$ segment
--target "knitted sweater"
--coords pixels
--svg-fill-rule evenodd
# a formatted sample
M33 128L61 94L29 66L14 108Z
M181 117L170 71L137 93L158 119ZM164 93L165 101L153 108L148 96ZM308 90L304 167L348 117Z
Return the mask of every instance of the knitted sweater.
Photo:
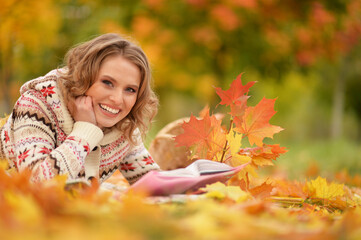
M53 70L46 75L27 82L20 89L21 96L16 103L12 113L5 124L0 130L1 144L0 158L7 159L11 168L15 168L19 171L30 169L32 173L32 181L38 181L51 178L57 175L67 174L69 180L83 178L87 179L92 176L97 177L101 183L119 169L129 183L133 183L150 170L159 168L143 145L139 130L134 133L137 144L131 145L120 131L114 127L106 134L97 126L87 122L74 122L65 104L59 85L59 70Z

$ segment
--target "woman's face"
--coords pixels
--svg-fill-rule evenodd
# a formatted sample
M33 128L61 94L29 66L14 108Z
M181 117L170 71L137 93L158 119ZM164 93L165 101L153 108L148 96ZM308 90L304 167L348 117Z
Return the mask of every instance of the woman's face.
M98 127L103 128L101 129L112 127L127 116L136 102L141 79L141 74L139 68L134 64L120 55L116 55L114 56L110 56L105 59L100 67L98 76L96 78L94 84L90 87L86 93L86 95L92 97L93 108Z

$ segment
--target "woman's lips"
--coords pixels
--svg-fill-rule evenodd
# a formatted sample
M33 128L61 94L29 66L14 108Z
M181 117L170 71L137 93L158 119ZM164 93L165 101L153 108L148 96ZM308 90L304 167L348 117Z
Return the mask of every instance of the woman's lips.
M99 105L101 109L106 111L107 112L111 113L112 114L118 114L120 111L120 109L118 109L112 108L108 106L103 104L99 104Z

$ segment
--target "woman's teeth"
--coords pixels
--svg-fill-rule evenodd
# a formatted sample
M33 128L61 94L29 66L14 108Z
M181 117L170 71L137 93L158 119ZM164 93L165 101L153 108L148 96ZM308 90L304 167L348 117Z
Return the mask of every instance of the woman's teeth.
M119 113L120 110L118 109L114 109L109 107L105 105L100 104L100 106L102 109L107 111L113 114L115 114Z

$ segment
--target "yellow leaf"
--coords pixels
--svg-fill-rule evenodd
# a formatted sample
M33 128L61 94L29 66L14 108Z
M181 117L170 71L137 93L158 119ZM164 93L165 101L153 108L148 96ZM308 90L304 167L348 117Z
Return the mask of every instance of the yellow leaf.
M274 164L271 159L269 159L262 157L256 157L252 158L253 163L257 165L258 166L262 167L263 166L273 166Z
M231 154L233 155L237 154L240 148L241 148L242 134L239 133L234 131L232 127L226 137L230 148Z
M237 155L233 155L231 159L229 160L229 164L232 166L238 166L251 161L252 160L251 157L243 155L241 155L235 154Z
M9 166L9 165L6 159L0 159L0 169L3 170L7 170Z
M212 198L221 199L228 198L236 202L242 202L250 198L251 198L250 194L244 191L238 186L227 186L220 182L215 183L210 185L205 186L207 187L200 189L203 191L207 191L206 196Z
M7 121L10 115L5 116L4 118L0 118L0 127L4 126L4 125Z
M343 184L331 183L327 183L326 179L319 176L316 180L312 180L311 182L307 182L306 188L307 188L311 195L311 197L327 199L344 196L345 192L344 191L344 186Z
M12 213L13 213L13 217L20 223L22 223L26 225L35 225L39 224L43 216L41 209L30 195L17 194L13 192L7 191L3 193L3 196L6 201L13 210Z

